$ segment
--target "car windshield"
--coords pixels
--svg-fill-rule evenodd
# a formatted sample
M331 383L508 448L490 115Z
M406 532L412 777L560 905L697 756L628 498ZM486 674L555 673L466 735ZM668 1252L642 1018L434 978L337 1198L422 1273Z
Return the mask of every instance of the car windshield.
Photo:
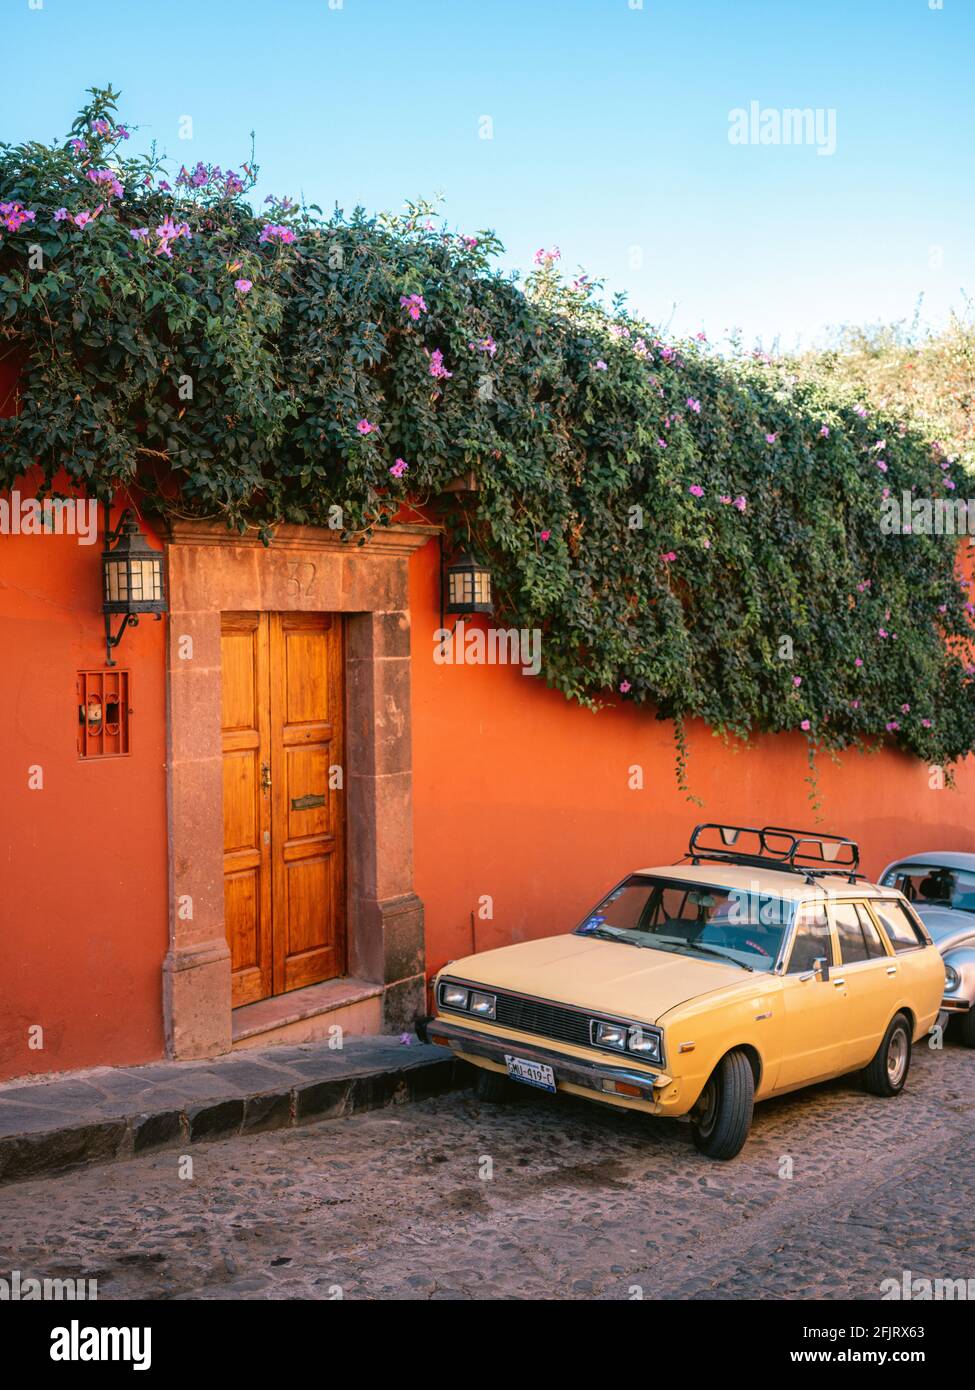
M634 874L599 903L575 931L578 935L604 938L640 947L674 952L698 959L717 958L754 970L772 969L795 905L787 900L755 890L731 890Z
M894 867L884 875L883 885L896 888L903 893L911 903L920 906L938 906L975 914L975 873L941 866L918 864L905 864Z

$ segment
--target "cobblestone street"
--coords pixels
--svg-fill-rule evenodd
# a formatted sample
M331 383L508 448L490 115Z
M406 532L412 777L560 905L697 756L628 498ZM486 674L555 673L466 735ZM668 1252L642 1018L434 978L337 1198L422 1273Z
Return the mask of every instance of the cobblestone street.
M882 1100L863 1093L851 1078L758 1106L752 1137L739 1159L724 1165L697 1156L684 1124L649 1121L581 1102L537 1096L525 1088L506 1106L481 1105L468 1091L289 1131L192 1146L193 1177L181 1177L178 1150L0 1189L0 1272L97 1278L100 1298L427 1298L629 1298L638 1286L646 1297L880 1297L880 1282L910 1269L916 1277L975 1278L975 1055L952 1044L939 1054L918 1047L907 1089L900 1099Z

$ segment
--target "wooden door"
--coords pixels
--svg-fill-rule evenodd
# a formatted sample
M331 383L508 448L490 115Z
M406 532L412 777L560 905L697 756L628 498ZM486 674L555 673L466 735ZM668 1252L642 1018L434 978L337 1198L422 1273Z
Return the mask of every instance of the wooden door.
M231 953L234 1007L338 976L345 971L344 832L341 792L331 771L342 763L342 638L340 620L327 614L224 614L222 635L225 925Z

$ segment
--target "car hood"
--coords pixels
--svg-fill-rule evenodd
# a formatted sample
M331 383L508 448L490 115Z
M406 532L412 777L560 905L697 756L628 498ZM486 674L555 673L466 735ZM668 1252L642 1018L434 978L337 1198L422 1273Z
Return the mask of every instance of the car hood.
M664 1013L692 998L735 984L746 985L755 978L743 968L709 959L699 960L670 952L572 935L561 935L504 947L450 962L442 971L444 976L577 1006L598 1012L654 1023Z
M968 938L975 939L975 917L972 913L950 908L920 904L913 904L914 909L920 917L936 945L942 953Z

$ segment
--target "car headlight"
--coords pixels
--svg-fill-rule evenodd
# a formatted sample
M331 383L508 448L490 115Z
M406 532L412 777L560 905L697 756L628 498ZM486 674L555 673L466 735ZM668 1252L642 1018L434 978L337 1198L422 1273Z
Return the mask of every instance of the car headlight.
M658 1035L644 1030L638 1026L630 1029L628 1039L628 1050L654 1061L661 1061L660 1039Z
M628 1030L625 1024L618 1024L598 1020L594 1020L592 1026L592 1034L593 1042L598 1046L615 1048L622 1051L626 1051Z
M469 1008L470 1013L492 1019L496 1017L496 995L476 991L472 991L470 995Z
M949 963L945 961L945 975L946 979L945 992L951 992L959 988L961 981L961 977L958 971Z
M463 1010L467 1010L470 992L467 988L447 982L440 985L440 1002L444 1007Z

